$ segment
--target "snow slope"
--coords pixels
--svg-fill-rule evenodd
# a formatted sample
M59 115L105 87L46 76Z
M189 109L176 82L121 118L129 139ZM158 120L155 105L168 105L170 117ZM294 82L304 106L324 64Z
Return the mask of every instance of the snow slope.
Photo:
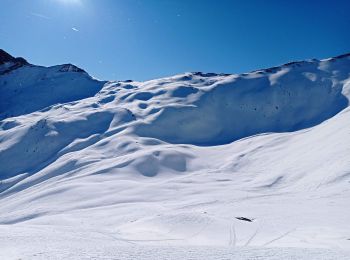
M26 257L56 257L75 258L82 252L86 252L80 257L117 257L119 252L133 252L136 258L156 246L158 251L171 252L180 257L185 247L196 255L207 255L205 246L215 246L216 258L235 257L246 259L260 254L264 259L270 256L295 257L309 251L305 259L319 259L321 254L327 259L345 259L350 256L350 212L349 207L350 155L350 55L343 55L331 59L294 62L273 68L237 75L194 72L145 82L103 82L93 79L85 72L73 65L64 65L45 68L24 63L9 70L13 57L0 64L0 98L0 242L7 257ZM58 253L57 248L68 248L71 254ZM103 250L90 247L93 243Z
M92 78L84 71L71 64L66 64L47 68L45 67L32 65L28 63L22 58L14 58L2 50L0 50L0 120L10 117L18 116L40 110L55 104L69 102L93 96L100 90L105 82L98 81Z

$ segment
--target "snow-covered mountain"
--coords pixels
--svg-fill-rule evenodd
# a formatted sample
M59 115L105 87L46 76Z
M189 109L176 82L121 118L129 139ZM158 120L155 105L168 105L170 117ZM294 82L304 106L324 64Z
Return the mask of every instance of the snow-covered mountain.
M88 255L94 254L97 246L107 252L116 246L210 246L234 248L248 247L257 250L284 248L287 254L311 250L309 256L327 255L347 258L349 254L342 251L350 248L349 199L350 167L350 54L328 59L294 62L276 67L238 75L194 72L144 82L126 81L99 81L89 76L85 71L70 64L48 67L31 65L22 58L15 58L0 50L0 245L4 246L6 255L31 257L45 244L47 253L60 248L69 250L72 255L60 255L68 257L83 251ZM17 243L23 244L20 250Z
M15 58L4 51L0 49L0 84L1 88L0 107L0 120L10 117L13 117L31 113L45 108L58 103L64 103L78 100L95 95L103 86L105 82L98 81L92 78L83 70L71 64L67 64L49 67L36 66L29 64L24 58Z

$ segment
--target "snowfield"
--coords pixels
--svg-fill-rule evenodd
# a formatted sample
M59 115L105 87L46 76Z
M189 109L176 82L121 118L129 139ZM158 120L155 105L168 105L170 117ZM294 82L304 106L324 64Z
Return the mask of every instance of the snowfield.
M99 81L91 77L84 71L70 64L48 67L35 66L3 54L0 66L0 259L350 259L350 65L350 54L328 59L294 62L277 67L238 75L194 72L145 82L125 81Z

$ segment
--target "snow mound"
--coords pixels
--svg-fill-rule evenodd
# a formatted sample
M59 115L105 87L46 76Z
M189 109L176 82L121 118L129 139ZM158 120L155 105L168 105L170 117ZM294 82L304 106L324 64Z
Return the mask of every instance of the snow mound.
M321 61L313 61L302 63L293 63L278 68L259 71L245 75L235 75L225 76L215 81L209 90L205 90L196 100L188 105L176 105L164 107L156 118L150 122L135 127L135 133L142 136L154 137L172 143L183 143L199 145L216 145L225 144L249 136L262 133L295 131L316 125L333 116L343 109L348 105L348 97L343 94L344 81L348 78L349 71L338 71L339 66L350 68L350 61L347 57L341 60ZM195 88L181 86L171 91L173 97L186 97L199 91Z

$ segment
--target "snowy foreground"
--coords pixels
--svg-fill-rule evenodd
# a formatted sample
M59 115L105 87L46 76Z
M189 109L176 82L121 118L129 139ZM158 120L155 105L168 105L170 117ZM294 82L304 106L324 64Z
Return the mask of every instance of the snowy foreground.
M144 82L125 81L109 82L95 80L82 70L72 65L61 65L48 68L34 65L2 54L0 61L0 259L350 259L350 106L350 54L324 60L309 60L239 75L190 73Z

